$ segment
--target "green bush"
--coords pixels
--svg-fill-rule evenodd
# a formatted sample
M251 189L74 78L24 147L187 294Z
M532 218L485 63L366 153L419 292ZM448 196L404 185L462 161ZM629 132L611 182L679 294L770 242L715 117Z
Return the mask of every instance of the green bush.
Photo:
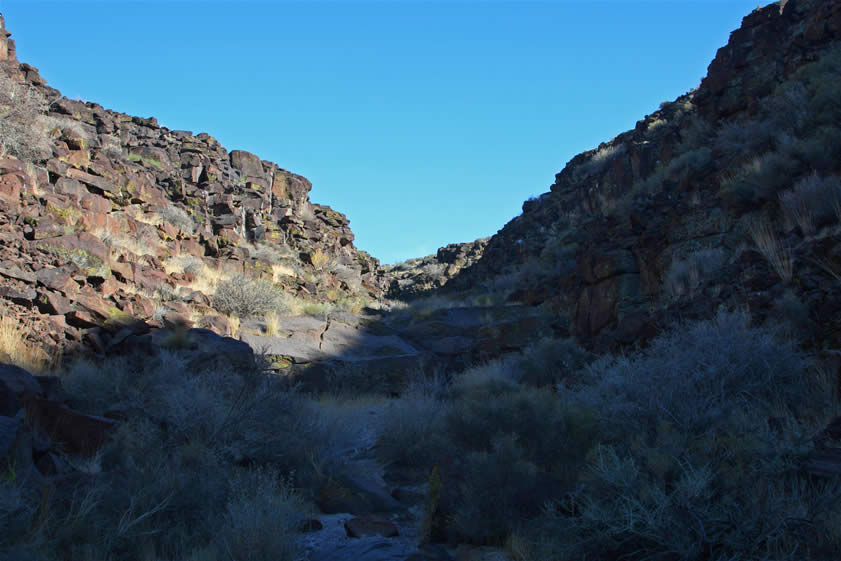
M263 315L276 309L280 304L280 292L275 285L265 279L249 279L240 275L218 283L213 299L213 306L222 313L244 318L256 315Z

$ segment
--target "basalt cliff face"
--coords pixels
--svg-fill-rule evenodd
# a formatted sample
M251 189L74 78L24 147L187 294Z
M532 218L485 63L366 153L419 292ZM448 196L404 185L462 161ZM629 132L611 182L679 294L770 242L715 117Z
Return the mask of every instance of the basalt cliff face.
M837 278L841 267L841 237L838 230L838 175L841 170L841 3L820 0L788 0L753 11L718 52L699 87L640 120L634 129L572 159L556 177L549 192L524 203L522 212L488 241L481 258L452 279L444 290L497 291L509 301L543 306L568 323L569 332L591 348L610 349L644 341L677 318L710 317L718 307L748 308L759 322L796 322L805 338L827 348L841 347L840 306Z
M170 321L231 334L229 322L212 301L214 286L220 278L242 275L246 279L267 279L297 302L324 309L356 308L380 298L386 285L377 260L354 247L348 219L338 211L309 201L310 181L240 149L229 152L209 134L167 129L152 118L135 117L63 97L46 83L34 67L18 62L13 41L4 28L0 32L0 77L2 84L4 158L0 162L0 315L19 317L30 329L29 342L48 350L90 337L97 346L106 345L115 325L142 319L152 326Z

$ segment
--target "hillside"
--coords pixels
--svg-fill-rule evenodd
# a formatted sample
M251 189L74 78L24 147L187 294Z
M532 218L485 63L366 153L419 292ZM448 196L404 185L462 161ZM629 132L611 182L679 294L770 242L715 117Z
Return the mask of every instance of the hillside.
M699 87L640 120L634 129L572 159L556 177L549 192L524 203L522 214L504 226L487 244L483 257L448 286L464 290L481 286L503 291L507 300L545 306L569 320L571 333L588 344L607 349L645 339L676 318L708 317L721 305L749 308L759 322L793 307L819 325L818 344L837 349L841 344L837 310L841 309L836 277L841 268L838 253L837 189L841 148L839 98L841 7L838 3L802 0L769 5L748 15L717 54Z
M0 256L3 281L0 311L5 318L24 318L31 342L41 345L39 360L88 336L107 336L109 331L92 329L141 319L153 327L167 321L214 330L223 335L235 333L227 318L233 312L212 299L218 283L232 277L270 281L285 312L359 309L382 296L384 285L377 260L355 248L347 217L329 207L309 202L310 181L243 150L226 151L210 134L168 130L152 118L135 117L60 96L32 66L18 63L13 43L4 29L0 34L0 101L7 111L1 124L5 157L0 163Z
M570 160L546 193L523 203L523 212L490 238L442 247L436 254L385 267L356 247L345 216L308 200L309 181L247 152L225 150L210 135L168 130L154 121L63 98L0 39L0 302L0 560L223 561L578 561L584 559L643 561L837 561L841 541L841 1L782 0L749 13L714 58L700 86L644 117L632 129Z

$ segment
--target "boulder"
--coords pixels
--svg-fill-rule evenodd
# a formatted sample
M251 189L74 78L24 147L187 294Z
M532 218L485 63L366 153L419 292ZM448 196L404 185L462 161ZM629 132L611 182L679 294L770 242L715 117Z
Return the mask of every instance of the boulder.
M358 516L379 513L387 513L400 512L406 508L390 496L385 487L369 474L357 473L350 473L331 479L320 487L315 503L324 514L348 513Z
M32 273L23 271L16 266L0 266L0 276L17 280L22 281L29 284L33 284L36 280L36 275Z
M394 537L399 535L398 530L394 523L383 517L370 515L368 516L355 517L345 521L344 526L348 537L358 538L376 536L387 537Z
M116 421L106 418L81 414L60 403L55 403L42 398L28 399L25 405L28 423L42 430L67 453L91 457L103 445L110 434L117 426Z
M32 463L33 450L32 445L32 437L28 429L19 417L0 416L0 477L7 475L16 478L23 478L24 474L28 474Z
M11 364L0 363L0 383L3 383L8 390L16 395L20 396L25 394L38 395L42 394L42 389L36 378L24 369Z
M230 159L231 167L242 172L247 177L260 177L265 176L260 158L253 154L242 150L234 150L230 152Z
M35 243L38 248L53 254L65 262L69 261L76 265L82 273L89 277L98 277L105 278L110 276L110 270L108 266L109 250L99 238L87 232L48 238Z

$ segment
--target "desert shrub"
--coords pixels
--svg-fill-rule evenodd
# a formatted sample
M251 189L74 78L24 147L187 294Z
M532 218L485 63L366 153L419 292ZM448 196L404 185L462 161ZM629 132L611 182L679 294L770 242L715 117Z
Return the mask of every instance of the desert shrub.
M681 141L677 148L678 155L694 150L702 146L708 145L715 129L708 121L697 115L691 115L687 119L681 129L680 134Z
M719 127L715 140L715 148L727 158L732 159L740 158L746 153L761 153L770 150L779 131L768 121L760 119L753 119L744 121L730 121L723 124Z
M802 168L802 164L789 155L777 152L768 152L751 160L742 166L731 175L722 180L720 193L728 203L736 206L761 204L775 198L782 189L791 184L793 178L799 174Z
M799 480L793 467L819 425L810 419L827 415L830 392L822 379L810 373L807 361L792 343L776 339L770 331L750 326L743 315L722 313L716 319L677 327L656 338L647 349L631 356L603 359L589 367L580 387L573 392L573 401L599 411L609 441L592 449L575 491L550 505L539 519L530 524L532 558L575 559L611 556L640 560L658 558L692 561L714 552L722 559L766 557L770 559L819 558L839 543L838 521L841 514L841 489L837 483L824 484Z
M213 297L213 304L216 309L223 313L243 318L265 314L277 308L279 301L279 289L269 281L261 279L248 279L240 274L228 280L222 281L217 284L216 291Z
M466 455L463 467L463 481L459 489L459 501L449 521L458 533L480 543L496 543L539 513L542 505L542 499L551 494L553 483L541 476L536 466L525 458L516 438L511 435L501 435L494 440L491 451L470 452Z
M562 402L552 392L535 388L522 388L495 396L492 400L484 387L462 397L452 405L445 419L447 436L458 449L482 451L491 451L496 438L505 434L516 435L518 445L523 452L524 457L542 469L551 472L557 471L559 475L567 475L568 462L573 464L583 459L596 434L595 419L586 408L577 408ZM559 449L566 452L562 455L558 454Z
M516 368L516 359L509 356L486 362L473 367L455 376L450 389L450 395L455 399L468 395L484 395L488 397L494 397L517 389L519 385L519 374Z
M719 248L712 248L693 252L682 259L674 259L665 273L664 289L667 296L672 299L677 299L687 296L692 296L705 279L721 267L725 259L725 252Z
M633 432L649 430L666 417L682 430L703 432L736 412L750 411L757 415L772 415L778 408L800 414L808 407L820 408L828 398L806 373L807 361L790 342L777 340L767 331L749 326L746 316L734 313L722 313L713 320L693 323L667 332L655 339L647 350L634 357L616 357L595 362L586 371L591 384L584 387L579 394L587 405L598 408L606 419Z
M394 466L406 471L409 477L425 477L439 458L446 445L443 435L443 419L448 407L442 400L431 395L410 393L400 399L392 402L384 415L378 434L376 448L378 458L387 465Z
M444 433L450 455L458 451L460 460L453 464L454 471L447 476L459 483L452 499L454 507L448 518L453 524L453 530L464 539L490 543L499 543L520 526L522 522L537 515L545 500L560 496L572 482L598 436L597 422L592 412L559 399L553 392L545 389L518 387L503 392L497 380L491 384L479 384L453 401L444 418Z
M774 93L763 100L762 112L766 117L768 126L772 127L777 133L798 131L802 129L809 119L811 97L805 85L801 82L789 81L778 86Z
M836 172L838 159L841 158L841 132L837 126L833 125L824 125L811 130L796 140L789 150L792 156L803 162L804 167L813 169L823 174L830 174Z
M297 267L296 258L297 260L297 254L285 245L274 243L255 243L251 250L251 256L256 260L274 265L286 264L290 264Z
M231 491L226 504L225 523L216 539L227 558L245 561L294 561L299 550L295 543L295 527L301 521L304 504L289 482L270 470L256 468L235 474L231 484Z
M160 211L160 215L161 219L187 233L193 233L195 229L195 222L188 212L181 208L170 204Z
M592 358L590 354L578 345L571 339L543 339L524 350L518 365L519 375L519 381L524 384L532 386L553 386L562 380L582 369Z
M800 341L810 341L816 326L810 318L809 306L802 302L792 290L786 290L784 294L775 300L766 322L768 329L779 333L782 337Z
M639 455L627 454L614 447L597 447L580 488L563 501L555 501L533 525L541 530L532 533L538 555L530 558L566 560L612 556L630 560L667 559L686 561L706 558L723 559L766 559L771 560L832 559L838 543L839 492L837 482L811 483L798 480L785 470L791 465L782 458L772 462L755 456L765 450L761 447L724 449L716 456L682 454L668 459L653 449ZM734 456L739 458L740 477L723 476L718 464ZM657 470L657 465L668 464L674 473L665 482ZM758 463L761 469L750 469Z
M77 363L62 378L74 407L86 413L101 414L109 410L128 415L96 462L102 473L72 494L59 496L50 504L51 517L43 531L44 550L57 559L138 559L142 548L151 547L160 554L182 559L186 548L221 552L222 558L232 558L228 548L257 560L270 553L278 558L291 558L291 527L303 511L299 497L290 491L292 485L309 490L341 462L349 438L338 420L327 419L320 408L305 397L289 392L281 381L256 371L219 367L198 370L183 353L161 351L157 356L115 358L104 364Z
M187 254L179 255L168 258L164 263L165 270L169 273L175 272L182 273L188 273L197 276L201 274L205 266L204 262L201 258Z
M588 161L579 165L575 171L575 177L579 180L589 176L596 175L602 172L609 164L612 161L626 152L626 146L623 144L612 144L603 146L596 150Z
M14 80L3 70L0 74L0 142L5 153L10 154L22 160L33 161L41 159L48 149L49 145L47 133L39 123L39 119L43 118L47 108L47 101L41 92L33 86Z
M659 166L645 179L634 183L633 192L657 192L663 189L664 183L668 181L679 182L685 180L689 175L705 168L712 162L712 152L710 148L702 147L681 154L674 158L667 164Z
M780 202L784 215L788 221L798 225L804 235L813 234L816 228L827 224L835 218L835 209L841 205L841 181L836 177L821 178L816 172L803 178L796 183L793 188L780 194Z

